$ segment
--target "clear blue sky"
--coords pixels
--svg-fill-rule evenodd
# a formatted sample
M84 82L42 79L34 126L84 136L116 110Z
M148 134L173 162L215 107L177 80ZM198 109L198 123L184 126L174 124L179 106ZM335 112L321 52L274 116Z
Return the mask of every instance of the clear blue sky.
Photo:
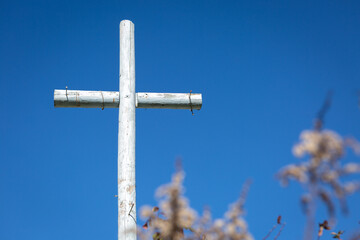
M186 173L185 187L192 206L200 213L205 205L210 206L215 217L221 217L231 202L235 201L245 180L251 177L254 181L248 197L246 218L255 237L260 240L272 226L278 214L282 214L287 224L281 239L301 239L304 220L298 204L301 187L293 183L286 189L281 188L273 175L284 165L298 161L292 156L291 149L302 129L311 128L313 120L328 90L334 90L333 104L326 117L326 126L344 135L352 135L360 139L360 115L357 92L360 88L360 2L332 0L272 1L262 0L246 1L30 1L4 0L0 2L0 144L0 239L7 240L27 239L33 240L117 239L117 201L116 197L118 113L117 109L54 109L53 104L53 90L65 88L83 90L118 90L119 22L124 19L131 19L135 25L136 59L136 91L173 92L198 92L203 94L203 109L193 116L187 110L137 110L137 196L138 206L155 203L153 194L158 185L168 182L173 171L175 159L181 156ZM349 232L356 227L360 217L360 198L359 194L349 198L350 214L347 218L340 218L340 226ZM348 154L348 160L360 161L352 155Z

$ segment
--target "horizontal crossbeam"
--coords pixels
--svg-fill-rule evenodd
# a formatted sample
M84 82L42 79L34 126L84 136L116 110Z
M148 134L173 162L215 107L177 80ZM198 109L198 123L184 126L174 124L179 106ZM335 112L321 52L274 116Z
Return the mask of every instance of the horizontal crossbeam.
M54 107L95 108L119 108L119 92L109 91L91 91L69 90L54 90ZM173 109L187 109L200 110L202 106L202 95L195 93L136 93L136 108L150 108Z

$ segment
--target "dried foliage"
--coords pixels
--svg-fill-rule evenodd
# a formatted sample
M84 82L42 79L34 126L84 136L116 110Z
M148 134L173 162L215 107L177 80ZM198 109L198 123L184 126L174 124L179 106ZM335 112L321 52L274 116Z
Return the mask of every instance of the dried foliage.
M329 225L328 226L328 222L326 219L323 223L319 223L318 238L319 240L320 238L323 234L324 230L329 230L331 229Z
M335 132L328 130L312 130L303 131L300 136L300 143L296 144L293 149L293 154L297 157L309 156L308 160L297 164L292 164L284 167L277 175L283 185L287 186L290 179L293 179L306 186L309 191L302 196L301 201L306 212L308 212L308 203L317 197L326 205L330 217L334 217L335 211L333 200L333 196L339 199L344 213L346 210L346 196L360 190L360 181L341 182L342 176L360 173L360 164L356 163L348 163L343 165L341 162L346 147L352 147L357 153L358 149L358 143L353 140L343 139ZM310 192L311 188L315 191Z
M278 172L277 176L283 186L287 186L290 180L295 180L304 186L306 191L301 198L301 204L304 211L308 217L308 227L305 233L305 239L311 239L313 228L315 222L316 206L316 201L319 200L326 206L330 219L331 224L335 224L335 208L334 199L338 199L343 212L347 213L346 197L351 194L360 190L360 181L353 181L343 182L341 178L344 176L360 173L360 164L351 162L346 164L342 163L346 148L351 148L355 153L360 154L360 144L353 138L343 138L335 132L330 130L322 129L324 115L330 105L330 98L328 97L320 111L313 130L305 130L300 135L300 142L293 147L293 153L295 157L300 158L307 157L306 160L296 164L287 165Z
M180 240L180 239L195 240L253 240L252 235L249 233L247 224L243 217L244 215L244 205L249 183L246 183L240 196L239 200L231 204L223 219L212 220L210 209L205 209L202 216L198 217L196 212L189 206L188 201L183 195L184 191L183 185L184 171L177 171L172 178L172 182L166 185L159 187L156 195L159 199L159 207L155 207L145 206L141 208L140 213L141 217L147 221L139 231L139 235L140 239L166 240Z

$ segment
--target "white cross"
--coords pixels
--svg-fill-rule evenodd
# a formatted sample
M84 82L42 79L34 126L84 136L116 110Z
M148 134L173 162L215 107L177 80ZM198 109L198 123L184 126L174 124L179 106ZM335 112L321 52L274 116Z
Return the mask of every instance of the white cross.
M54 90L54 107L105 108L119 108L118 160L118 240L136 240L136 197L135 174L135 108L158 108L200 110L202 103L202 98L201 94L187 93L135 93L135 57L134 34L134 24L128 20L122 20L120 24L120 88L119 92L100 91L88 91L66 90Z

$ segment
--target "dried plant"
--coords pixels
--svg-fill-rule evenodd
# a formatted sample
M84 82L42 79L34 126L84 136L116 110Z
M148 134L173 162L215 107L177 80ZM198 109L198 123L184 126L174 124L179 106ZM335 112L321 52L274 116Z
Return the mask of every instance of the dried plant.
M141 207L141 217L148 219L144 226L153 232L153 236L158 236L158 239L164 239L179 240L184 238L184 229L190 229L196 218L196 212L189 207L187 199L182 195L184 190L182 184L184 177L182 170L173 175L171 183L158 188L156 195L160 200L160 205L161 213L158 207L152 208L148 206Z
M323 223L319 223L318 238L318 240L320 239L320 238L323 234L324 230L329 230L331 229L329 225L328 226L328 221L326 220L324 220Z
M340 202L343 212L347 212L346 197L355 192L360 190L360 181L341 182L342 176L360 173L360 164L354 163L342 164L342 159L344 155L346 146L352 148L355 153L359 153L359 144L354 138L343 138L334 131L322 129L324 115L330 104L328 98L323 107L320 111L313 130L307 130L302 132L300 136L300 142L293 147L293 153L296 157L301 158L308 155L307 161L296 164L290 164L281 169L277 175L282 184L286 187L291 179L300 183L305 187L306 191L301 198L301 202L304 210L307 216L307 224L304 239L312 239L315 224L316 202L318 199L326 205L330 219L330 223L334 225L335 215L335 205L333 199L337 198Z
M247 181L244 185L239 198L237 201L229 206L229 210L225 214L224 218L215 220L213 223L205 233L206 239L209 240L252 240L253 238L249 232L247 223L243 217L245 213L244 206L246 198L251 182Z
M184 172L180 170L175 173L172 178L172 182L158 188L156 195L160 199L159 207L155 207L145 206L141 208L140 213L141 217L146 220L145 224L140 229L138 235L140 239L167 240L178 240L182 239L191 240L253 240L252 236L248 231L247 224L243 217L244 213L244 205L246 196L248 189L249 182L246 183L238 201L232 204L223 219L219 219L212 221L211 213L209 209L205 208L203 215L199 218L196 212L189 206L188 201L183 195L184 189L182 184L184 177Z
M333 236L333 238L341 240L341 235L345 232L341 230L337 232L333 232L331 233Z

